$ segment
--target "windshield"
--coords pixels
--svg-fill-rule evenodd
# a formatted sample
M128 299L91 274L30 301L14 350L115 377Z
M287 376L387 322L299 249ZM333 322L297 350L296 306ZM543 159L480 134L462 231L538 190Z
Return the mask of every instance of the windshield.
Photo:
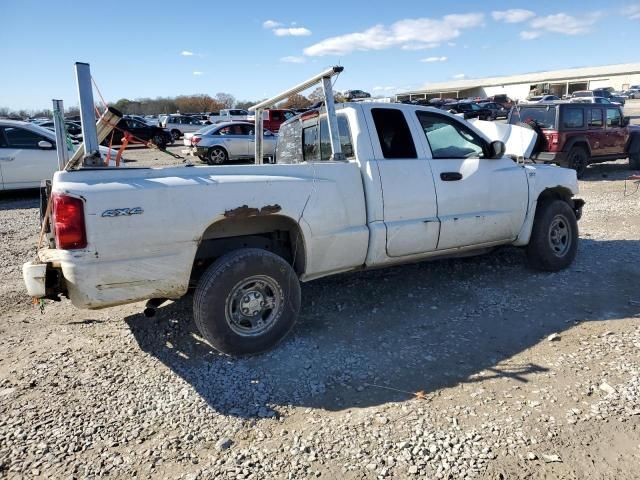
M516 109L513 112L510 119L510 124L515 124L523 122L528 123L535 123L542 128L553 129L555 128L556 118L556 110L553 106L540 108L541 107L528 107L524 106Z

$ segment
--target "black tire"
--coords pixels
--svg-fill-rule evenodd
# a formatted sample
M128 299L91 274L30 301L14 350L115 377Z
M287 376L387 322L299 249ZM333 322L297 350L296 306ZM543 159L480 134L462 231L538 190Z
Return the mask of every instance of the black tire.
M282 258L266 250L246 248L228 253L217 260L207 269L200 279L196 288L194 298L194 320L203 337L215 348L221 352L230 355L248 355L260 353L273 347L285 337L295 324L300 308L300 283L292 267Z
M640 152L632 154L629 155L629 168L633 170L640 170Z
M178 140L179 140L182 135L180 131L176 129L172 130L171 131L171 135L174 142Z
M577 251L579 234L577 222L574 211L567 202L560 200L547 200L538 204L536 212L530 240L527 249L527 256L529 264L532 268L539 270L553 272L561 270L569 266L575 258Z
M156 135L152 138L152 142L158 147L162 149L166 148L166 141L163 135Z
M208 151L207 156L207 163L214 165L220 165L226 163L228 160L228 155L225 149L221 147L213 147Z
M582 178L584 174L589 163L589 154L585 147L579 146L573 146L569 152L567 158L568 163L568 167L575 170L578 178Z

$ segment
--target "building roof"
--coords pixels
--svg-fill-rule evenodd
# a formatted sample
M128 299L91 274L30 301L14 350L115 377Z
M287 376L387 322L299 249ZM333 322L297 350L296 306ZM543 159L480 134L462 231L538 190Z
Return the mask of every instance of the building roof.
M398 95L404 95L421 93L455 91L464 90L480 87L525 83L535 83L576 80L595 77L605 77L609 75L636 74L640 74L640 63L633 63L629 64L621 64L590 67L585 67L551 71L534 72L511 76L503 76L474 79L453 80L444 82L430 83L425 84L421 89L399 93Z

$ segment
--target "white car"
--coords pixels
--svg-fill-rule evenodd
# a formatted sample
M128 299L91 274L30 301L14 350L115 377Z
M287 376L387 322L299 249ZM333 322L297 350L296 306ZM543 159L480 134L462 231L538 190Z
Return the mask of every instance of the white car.
M185 115L169 115L160 117L160 126L170 131L174 141L176 141L186 133L189 132L194 132L200 130L203 125L199 119Z
M8 120L0 120L0 190L36 188L40 186L41 180L52 179L54 172L58 170L58 162L56 149L55 134L50 130L28 122ZM100 147L101 154L106 155L108 148ZM118 151L112 150L112 155L114 158ZM77 147L69 151L71 156Z
M620 102L613 102L606 98L602 97L590 97L586 96L584 97L574 97L570 99L570 103L591 103L608 105L612 105L621 106Z
M520 102L522 104L528 104L545 102L562 100L561 99L561 98L555 95L540 95L536 96L530 97L528 99Z

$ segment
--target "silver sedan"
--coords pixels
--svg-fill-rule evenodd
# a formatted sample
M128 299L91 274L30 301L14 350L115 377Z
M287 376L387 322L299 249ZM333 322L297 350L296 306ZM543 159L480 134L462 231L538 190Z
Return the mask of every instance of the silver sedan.
M254 124L246 122L228 122L205 127L184 140L189 141L191 148L191 153L207 163L214 165L218 165L237 160L254 160L255 154L255 145ZM273 158L275 154L276 136L270 131L265 129L263 138L264 156Z

